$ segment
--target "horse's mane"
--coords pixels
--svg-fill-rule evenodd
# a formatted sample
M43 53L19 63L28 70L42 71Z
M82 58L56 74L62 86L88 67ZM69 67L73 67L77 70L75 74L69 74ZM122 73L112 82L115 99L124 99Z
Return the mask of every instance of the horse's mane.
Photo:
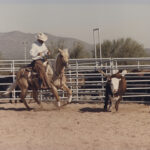
M55 64L54 66L56 67L54 67L56 72L59 70L60 66L64 65L62 63L62 56L65 57L69 58L67 57L69 57L68 49L62 49L64 50L59 49L59 52L56 57Z

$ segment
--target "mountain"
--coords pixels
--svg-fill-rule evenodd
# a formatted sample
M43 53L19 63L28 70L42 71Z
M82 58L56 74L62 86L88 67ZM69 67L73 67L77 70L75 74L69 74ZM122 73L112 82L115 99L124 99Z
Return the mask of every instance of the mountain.
M36 34L29 33L25 33L18 31L11 31L13 32L1 33L0 34L0 54L2 55L2 59L21 59L19 60L25 59L25 52L26 54L26 58L29 59L30 59L29 52L30 49L32 44L36 39ZM46 45L51 49L53 46L51 45L55 45L58 46L59 44L63 44L65 48L68 48L70 52L73 48L74 44L78 43L79 42L81 43L86 51L91 52L92 48L92 45L80 40L74 38L60 37L56 36L46 33L48 37L48 41L46 41Z

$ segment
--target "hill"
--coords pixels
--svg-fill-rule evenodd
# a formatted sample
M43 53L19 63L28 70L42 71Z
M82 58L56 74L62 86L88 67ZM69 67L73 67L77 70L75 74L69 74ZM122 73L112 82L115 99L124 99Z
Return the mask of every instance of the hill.
M31 49L31 44L36 40L35 36L37 35L35 34L29 33L25 33L18 31L11 31L13 32L1 33L0 34L0 52L2 56L2 59L24 59L25 57L25 50L26 52L26 58L29 59L30 59L29 53L30 47ZM63 44L65 48L68 48L70 52L75 44L79 42L82 44L85 50L90 52L92 49L92 45L80 40L74 38L60 37L56 36L46 33L48 36L48 40L46 43L46 45L50 48L52 48L52 45L58 46L59 44Z

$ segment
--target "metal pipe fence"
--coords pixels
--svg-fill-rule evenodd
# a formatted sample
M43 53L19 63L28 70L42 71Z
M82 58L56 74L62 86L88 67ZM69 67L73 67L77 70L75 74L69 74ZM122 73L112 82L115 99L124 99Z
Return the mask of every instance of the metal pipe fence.
M127 90L124 96L124 101L150 101L150 58L146 58L105 58L101 59L97 58L79 59L69 59L69 66L66 70L67 84L72 90L73 96L73 101L103 101L104 98L106 78L103 75L99 73L99 70L103 70L108 76L116 72L116 70L121 70L125 69L129 71L126 76L127 84ZM15 81L15 77L17 72L20 68L25 66L31 62L31 60L0 60L0 92L2 94L11 83ZM53 96L49 90L39 90L39 96L41 100L53 100ZM16 93L21 91L14 90L11 96L3 97L5 96L0 96L0 100L5 100L11 99L16 100L18 98ZM62 99L66 99L66 94L62 90L58 90L59 94ZM4 83L4 81L7 77L13 78L9 83L7 79ZM54 61L55 60L51 59L53 60L48 60L53 67ZM5 87L4 91L1 87ZM29 94L28 98L32 97Z

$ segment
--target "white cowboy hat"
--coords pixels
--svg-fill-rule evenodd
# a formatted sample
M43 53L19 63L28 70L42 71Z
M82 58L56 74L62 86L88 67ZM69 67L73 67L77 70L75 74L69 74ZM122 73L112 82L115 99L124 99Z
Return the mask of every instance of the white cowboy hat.
M37 35L37 39L38 39L45 42L45 40L46 42L48 38L47 35L46 35L43 33L38 33Z

